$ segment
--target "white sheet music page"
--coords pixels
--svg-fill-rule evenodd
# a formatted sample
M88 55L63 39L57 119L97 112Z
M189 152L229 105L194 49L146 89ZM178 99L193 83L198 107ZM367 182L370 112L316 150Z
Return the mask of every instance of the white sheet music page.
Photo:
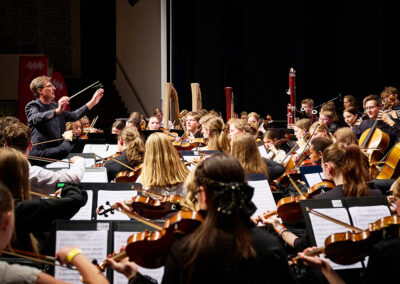
M68 169L70 166L69 161L70 160L66 159L61 160L65 162L55 162L47 164L46 167L48 169Z
M268 180L259 180L255 181L248 181L248 184L253 187L254 187L254 193L252 199L253 203L256 205L257 209L253 216L257 216L261 214L267 209L271 211L276 210L276 204L272 193L269 185Z
M376 205L374 206L360 206L350 207L349 210L351 216L353 221L353 225L358 228L363 229L363 230L368 229L368 224L373 223L378 220L384 217L390 216L391 215L388 206L382 205Z
M108 147L108 145L106 144L86 144L83 149L82 153L88 153L103 152L107 151Z
M127 242L127 240L131 235L135 233L134 231L130 232L114 231L114 251L119 251L120 247L122 246L126 246ZM158 283L161 283L164 271L164 267L162 267L154 269L149 269L138 266L139 268L139 272L144 275L148 275L158 281ZM113 283L116 284L125 284L127 283L127 279L124 275L114 271L113 274Z
M107 231L56 231L56 251L57 251L66 246L72 246L79 247L82 251L88 258L90 260L96 259L99 263L103 261L107 256ZM55 278L72 283L81 283L81 277L78 271L74 270L67 269L59 266L55 266Z
M107 152L113 153L114 154L118 152L118 144L108 144Z
M321 247L325 246L325 239L330 235L337 233L349 231L349 229L317 216L311 213L308 214L310 218L316 242L317 247ZM316 208L315 211L336 219L348 224L351 224L348 214L345 208ZM360 268L362 267L361 262L356 263L351 265L340 265L333 262L328 259L333 269L345 269Z
M258 146L259 151L261 156L264 158L265 158L269 159L268 154L264 146L262 145L260 146Z
M93 166L92 165L96 164L95 163L95 159L93 158L85 158L85 167L89 168Z
M131 190L117 191L119 190L99 190L98 193L98 199L97 197L98 202L97 205L96 209L97 208L101 205L105 206L105 210L106 209L108 208L105 205L107 201L112 205L119 201L130 200L131 200L132 197L137 195L137 191ZM130 218L126 215L116 210L114 210L114 214L108 213L107 212L108 218L103 215L97 215L97 220L130 220Z
M322 182L322 178L320 174L321 173L313 173L309 174L305 174L304 177L306 178L307 182L309 185L311 187L318 183Z
M86 168L85 171L84 175L81 181L81 183L106 183L108 182L106 169L101 167L97 168Z
M82 207L79 210L70 220L91 220L93 203L93 191L91 190L87 190L88 198L87 203Z

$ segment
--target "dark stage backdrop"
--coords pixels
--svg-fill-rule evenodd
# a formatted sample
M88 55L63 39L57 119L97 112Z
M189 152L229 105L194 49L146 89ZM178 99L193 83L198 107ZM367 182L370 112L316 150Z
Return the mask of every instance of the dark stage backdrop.
M397 36L400 26L395 7L383 1L371 3L348 3L352 1L333 1L319 5L312 1L289 1L191 0L172 0L172 44L173 48L172 81L178 91L181 109L191 109L190 82L200 82L204 108L220 110L225 117L225 100L223 88L227 86L233 87L235 98L235 111L255 111L265 117L268 113L275 119L286 119L286 107L290 99L287 93L289 68L294 67L297 72L297 103L299 108L301 98L312 97L317 105L339 95L354 94L360 103L363 97L373 93L378 94L386 86L391 85L399 88L400 60ZM340 102L336 101L337 108L341 106Z

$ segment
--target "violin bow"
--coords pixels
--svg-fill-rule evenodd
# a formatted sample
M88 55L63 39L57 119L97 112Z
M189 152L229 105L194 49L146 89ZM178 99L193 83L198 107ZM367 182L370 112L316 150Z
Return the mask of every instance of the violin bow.
M94 126L97 121L99 116L97 115L92 121L91 126L90 124L89 128L94 128Z
M132 185L132 189L144 194L145 194L158 198L162 199L160 198L165 197L159 194L154 193L150 191L147 191L134 185Z
M33 195L41 197L43 197L51 199L57 199L57 197L45 194L30 190L30 194Z
M43 263L46 264L54 266L59 266L70 269L75 270L76 270L76 268L63 265L56 263L56 257L49 256L38 254L31 252L16 249L12 249L9 248L2 250L2 253L14 256L31 260L35 262Z
M111 157L110 159L122 165L132 171L135 171L135 169L118 160L114 158ZM104 161L108 160L104 158L103 158L100 156L94 153L93 154L94 156L99 158Z
M305 252L305 256L311 256L318 255L322 253L326 254L325 253L325 247L319 247L321 248L317 248L314 250L310 251L306 253ZM297 257L294 257L290 260L294 263L292 264L297 264L299 259L299 256L295 256Z
M66 139L62 137L63 138L52 139L54 140L49 140L41 142L33 143L32 146L36 146L37 145L49 143L59 141Z
M289 180L298 192L300 195L300 196L304 196L304 194L299 188L290 175L291 174L287 174L287 176Z
M42 157L32 156L28 156L28 159L41 161L48 162L57 162L70 163L70 161L66 161L54 159Z
M328 216L308 207L306 207L306 211L315 215L319 217L334 223L338 225L342 226L351 230L357 233L363 232L363 230L336 219Z

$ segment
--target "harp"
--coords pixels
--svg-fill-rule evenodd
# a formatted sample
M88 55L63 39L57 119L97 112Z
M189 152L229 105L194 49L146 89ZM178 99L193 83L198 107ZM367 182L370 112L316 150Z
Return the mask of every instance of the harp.
M226 120L227 122L230 118L234 117L234 103L233 96L232 87L225 87L224 90L225 90L226 106Z
M170 113L170 106L172 101L172 103L174 108L174 112L172 117L171 118L172 122L173 120L175 125L177 121L179 125L180 121L180 116L179 105L178 96L177 92L172 83L166 82L164 85L164 90L165 94L164 99L164 107L163 111L164 119L164 128L168 129L168 124Z
M192 101L192 111L197 111L201 109L202 109L202 98L201 91L199 85L199 83L191 83Z

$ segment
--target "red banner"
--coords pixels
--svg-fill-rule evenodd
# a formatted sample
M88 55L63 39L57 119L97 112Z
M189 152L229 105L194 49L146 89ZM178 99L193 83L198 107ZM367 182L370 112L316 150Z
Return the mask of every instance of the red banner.
M45 56L21 56L19 60L19 79L18 102L18 112L17 116L23 123L27 124L27 119L25 113L25 108L26 104L35 98L29 87L32 80L38 76L47 75L48 69L48 58Z
M56 89L55 93L55 97L54 101L56 102L63 96L68 96L68 93L64 79L61 73L59 72L54 72L51 76L52 79L51 80L52 84L54 85ZM65 109L68 110L69 110L69 106Z

